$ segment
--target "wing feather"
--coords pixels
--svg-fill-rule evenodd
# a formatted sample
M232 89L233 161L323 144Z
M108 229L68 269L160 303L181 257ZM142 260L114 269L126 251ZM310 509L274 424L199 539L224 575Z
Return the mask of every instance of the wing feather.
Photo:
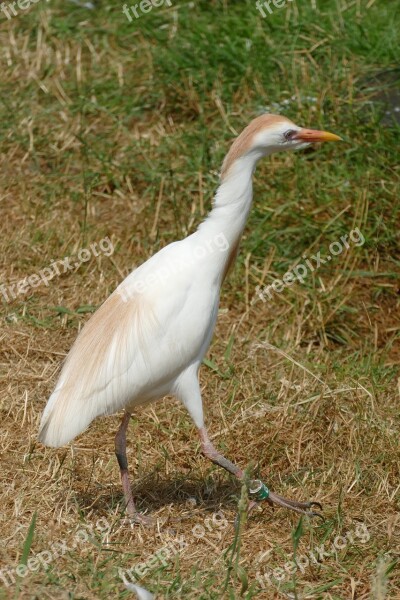
M118 410L128 403L135 390L127 375L134 361L142 361L142 381L137 384L143 386L143 375L146 371L146 345L149 335L156 325L156 320L151 306L145 298L138 294L125 299L117 289L103 304L83 327L69 353L62 369L58 383L45 408L40 425L39 438L44 444L55 447L62 446L84 431L93 419L102 414L109 414Z

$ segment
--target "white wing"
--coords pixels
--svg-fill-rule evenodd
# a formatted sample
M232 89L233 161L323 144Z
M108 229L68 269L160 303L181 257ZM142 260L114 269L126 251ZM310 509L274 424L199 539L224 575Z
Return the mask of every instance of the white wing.
M202 285L201 266L196 270L190 251L190 237L165 248L129 275L88 321L79 334L67 357L55 389L45 408L40 425L39 438L44 444L55 447L64 445L86 429L93 419L100 415L113 413L128 405L140 404L169 394L175 380L186 367L201 359L208 347L216 317L219 292L219 283Z

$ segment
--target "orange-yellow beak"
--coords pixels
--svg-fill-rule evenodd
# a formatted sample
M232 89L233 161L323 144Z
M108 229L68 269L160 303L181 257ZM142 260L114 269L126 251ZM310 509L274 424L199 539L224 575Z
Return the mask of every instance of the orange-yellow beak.
M292 138L299 140L309 143L319 142L338 141L342 141L342 138L332 133L326 131L322 131L309 129L302 129Z

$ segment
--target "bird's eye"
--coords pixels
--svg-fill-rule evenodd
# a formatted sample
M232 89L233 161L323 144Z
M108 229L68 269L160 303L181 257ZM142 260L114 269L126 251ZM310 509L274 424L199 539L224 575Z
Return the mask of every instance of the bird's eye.
M289 130L285 132L284 137L286 141L290 141L292 140L294 136L297 132L296 130Z

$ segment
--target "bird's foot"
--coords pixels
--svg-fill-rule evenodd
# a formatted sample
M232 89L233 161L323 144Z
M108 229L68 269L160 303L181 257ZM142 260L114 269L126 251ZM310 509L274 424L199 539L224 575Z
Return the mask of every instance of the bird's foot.
M155 525L156 521L155 519L149 516L144 514L137 511L132 512L127 510L126 516L124 522L132 526L137 525L141 525L147 527L151 527Z
M128 497L125 510L126 510L126 519L131 525L138 524L149 527L155 525L156 522L155 519L149 516L142 513L137 510L132 497Z
M250 482L249 493L253 498L250 502L249 507L249 511L253 509L256 504L257 506L257 501L267 500L272 506L275 504L283 507L303 515L311 517L317 517L324 519L323 515L311 509L315 506L322 510L322 505L318 502L313 501L305 502L300 502L285 498L269 490L265 484L260 480L253 480Z
M134 522L147 527L150 527L155 525L156 521L154 518L144 514L137 512L134 516L133 518Z

